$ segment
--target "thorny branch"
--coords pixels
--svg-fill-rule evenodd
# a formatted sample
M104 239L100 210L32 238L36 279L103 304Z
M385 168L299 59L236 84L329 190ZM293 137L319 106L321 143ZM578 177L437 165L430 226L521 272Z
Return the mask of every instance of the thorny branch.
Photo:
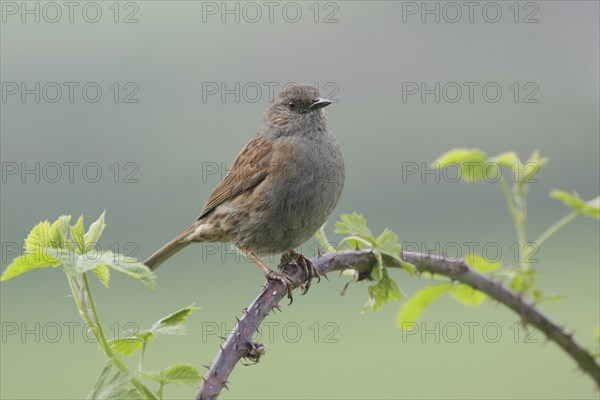
M600 386L600 367L591 355L576 342L574 338L519 295L506 288L499 282L471 268L461 259L451 259L436 255L411 252L402 252L401 257L404 261L414 264L420 273L427 272L445 276L477 289L511 309L518 314L524 324L531 323L544 333L551 340L557 343L579 366L588 375ZM195 399L216 399L223 387L227 388L228 378L236 364L243 358L256 363L264 352L264 346L251 340L266 316L278 306L279 301L287 295L280 281L268 281L258 296L246 310L231 333L226 339L204 377ZM376 258L371 251L358 250L354 251L341 251L318 256L311 260L321 276L333 271L352 269L357 270L359 280L367 278L376 264ZM291 278L297 288L306 279L304 271L296 263L285 262L280 265L280 269ZM386 266L402 268L397 261L384 255Z

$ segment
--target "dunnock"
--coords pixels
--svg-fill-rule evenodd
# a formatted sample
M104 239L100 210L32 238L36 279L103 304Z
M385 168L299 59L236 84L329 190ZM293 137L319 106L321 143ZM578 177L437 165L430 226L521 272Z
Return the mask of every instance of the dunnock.
M332 102L319 96L318 90L313 86L302 84L289 86L278 95L266 110L259 132L238 154L229 173L213 190L196 221L187 229L148 258L144 263L152 270L156 269L167 259L186 246L194 242L232 242L263 270L268 279L276 279L282 281L289 291L289 279L282 274L271 270L257 257L289 252L293 255L299 256L293 249L308 240L330 216L341 194L345 177L343 156L339 143L330 131L322 108ZM301 255L308 278L306 291L315 272Z

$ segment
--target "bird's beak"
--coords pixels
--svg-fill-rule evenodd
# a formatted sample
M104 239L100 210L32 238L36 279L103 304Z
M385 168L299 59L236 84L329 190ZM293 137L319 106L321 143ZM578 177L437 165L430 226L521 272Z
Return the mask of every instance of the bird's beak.
M314 110L325 107L332 103L333 102L329 100L324 98L318 97L320 98L315 99L309 107L309 110Z

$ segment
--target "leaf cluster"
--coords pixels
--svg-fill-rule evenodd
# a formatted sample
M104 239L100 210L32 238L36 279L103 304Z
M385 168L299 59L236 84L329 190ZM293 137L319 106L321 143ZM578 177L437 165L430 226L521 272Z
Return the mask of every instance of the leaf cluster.
M60 216L53 224L46 220L35 225L28 235L24 242L24 254L16 258L8 266L0 277L0 281L5 281L37 268L57 267L62 265L67 274L74 276L91 272L101 281L104 286L109 287L110 271L121 273L139 281L151 290L155 289L155 275L144 265L135 259L107 250L99 250L98 241L105 227L105 213L103 212L97 220L91 224L86 233L83 223L83 216L80 216L74 225L70 226L71 216L67 215Z
M553 190L549 196L560 201L571 209L570 213L551 226L533 241L528 241L526 234L527 205L526 200L529 185L537 180L537 174L548 162L547 157L542 157L538 151L534 151L525 163L521 161L516 153L511 151L491 157L481 150L460 148L452 150L442 155L432 164L433 168L442 169L451 165L458 168L461 179L468 183L487 181L497 183L501 186L502 193L515 226L519 249L519 262L515 265L503 265L499 262L492 262L474 254L468 254L464 259L472 268L484 274L498 278L505 277L508 287L524 296L530 297L535 303L560 300L561 296L554 294L545 294L537 287L536 276L537 272L528 262L531 249L538 249L545 240L561 229L574 218L579 215L600 219L600 196L586 202L575 192L571 194L560 190ZM372 282L367 289L369 297L363 311L368 308L376 311L385 303L401 300L404 296L394 280L389 276L388 268L397 265L386 265L385 260L392 259L398 262L411 277L415 272L416 267L400 259L401 245L396 234L387 228L378 236L373 235L369 228L365 217L357 213L342 215L335 225L335 232L346 236L341 240L339 248L368 249L373 251L378 261L369 278ZM480 306L487 297L484 293L463 284L445 281L434 283L420 290L404 302L397 315L397 323L403 329L409 328L432 302L447 292L452 299L466 306L475 307ZM327 242L323 227L316 236L323 246L330 251L333 247ZM512 186L509 186L503 172L511 176Z
M182 363L171 366L161 371L143 371L143 359L147 344L157 337L163 335L185 335L185 323L189 314L199 309L191 305L159 320L148 329L138 332L130 332L127 336L109 341L105 338L87 278L88 272L96 276L105 287L109 286L111 272L117 272L139 281L152 291L155 287L155 274L136 259L108 251L99 250L98 242L105 227L105 212L85 230L82 216L71 226L71 216L63 215L52 223L46 220L35 225L26 238L24 244L24 254L14 259L0 277L0 281L5 281L35 269L62 266L66 274L79 313L100 345L107 359L103 369L88 396L91 399L162 399L164 386L168 384L187 385L196 386L201 378L195 366ZM119 357L130 356L140 351L139 367L137 371L131 371ZM153 391L143 383L144 378L158 383L158 390Z

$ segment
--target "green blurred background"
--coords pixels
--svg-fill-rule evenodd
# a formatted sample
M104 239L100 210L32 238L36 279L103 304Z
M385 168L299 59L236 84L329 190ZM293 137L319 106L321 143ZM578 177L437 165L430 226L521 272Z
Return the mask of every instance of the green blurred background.
M4 173L1 196L2 269L14 257L11 246L21 241L36 222L64 214L85 215L88 223L106 209L108 226L100 245L144 258L194 220L219 175L202 176L211 166L227 163L254 133L269 99L266 82L299 82L320 83L323 93L339 101L327 109L330 125L344 147L347 169L346 188L333 218L351 211L363 212L375 233L389 226L405 242L422 244L424 250L455 243L499 243L505 264L512 261L513 228L497 185L436 182L434 176L402 178L403 163L427 164L454 147L478 147L492 155L515 149L524 160L536 148L551 160L531 186L529 231L531 240L568 210L547 195L554 188L579 192L586 200L599 194L599 3L587 1L517 3L518 23L513 2L498 3L503 15L494 24L481 17L485 3L477 3L472 24L464 7L460 21L449 23L455 12L443 3L427 2L427 7L445 12L437 24L431 14L421 23L422 2L382 2L276 3L271 23L267 6L258 2L262 16L241 4L186 1L149 1L119 4L116 24L114 2L97 2L103 14L96 24L81 17L86 3L77 3L71 23L64 5L62 19L51 24L56 12L40 1L40 23L30 15L22 23L22 3L2 1L1 78L3 84L1 152ZM338 294L347 278L329 277L280 313L268 318L273 330L262 329L268 355L255 367L237 367L222 398L349 398L598 399L594 385L554 343L546 343L539 331L529 344L515 326L516 316L503 307L489 302L477 310L465 308L444 297L427 310L419 327L441 334L405 336L394 324L399 304L386 305L380 312L360 314L366 297L365 284L353 284L343 298ZM149 346L146 368L159 369L178 361L204 365L213 359L222 335L258 292L264 278L250 262L238 259L226 246L214 255L214 247L199 245L189 247L158 271L158 289L152 293L124 276L114 276L110 290L94 284L99 311L111 337L131 323L143 329L170 312L194 302L203 309L190 317L187 337L161 337ZM59 270L45 268L1 284L1 398L79 399L85 396L103 365L103 355L85 337L64 276ZM593 347L594 330L599 324L599 222L580 218L549 240L537 255L541 289L566 295L564 302L544 304L542 310L572 331L583 345ZM472 104L464 95L457 103L410 96L403 102L403 83L480 82ZM54 103L51 85L37 104L32 96L8 95L13 83L79 82L71 104L65 85L62 99ZM212 83L249 88L240 97L211 95L202 90ZM393 275L408 295L429 283L398 272ZM492 104L481 97L481 86L494 81L503 89L502 99ZM95 104L82 99L81 86L95 81L104 91ZM6 175L7 167L34 168L36 161L47 175ZM166 387L169 398L191 398L194 389ZM528 81L538 86L537 103L523 103ZM83 178L82 165L96 162L103 176L96 182L93 166ZM53 183L52 163L63 165L62 177ZM228 13L221 22L223 7L239 11L240 22ZM71 183L68 178L68 162L79 162ZM518 81L521 90L517 103L509 86ZM137 103L122 102L135 86ZM461 337L452 344L455 335L454 322L462 328ZM466 324L478 323L470 341ZM308 243L302 250L312 256L315 247ZM122 23L132 12L138 23ZM114 81L121 89L116 103L114 99ZM522 22L532 12L538 23ZM87 10L87 19L94 18L94 8ZM297 7L303 13L294 24Z

